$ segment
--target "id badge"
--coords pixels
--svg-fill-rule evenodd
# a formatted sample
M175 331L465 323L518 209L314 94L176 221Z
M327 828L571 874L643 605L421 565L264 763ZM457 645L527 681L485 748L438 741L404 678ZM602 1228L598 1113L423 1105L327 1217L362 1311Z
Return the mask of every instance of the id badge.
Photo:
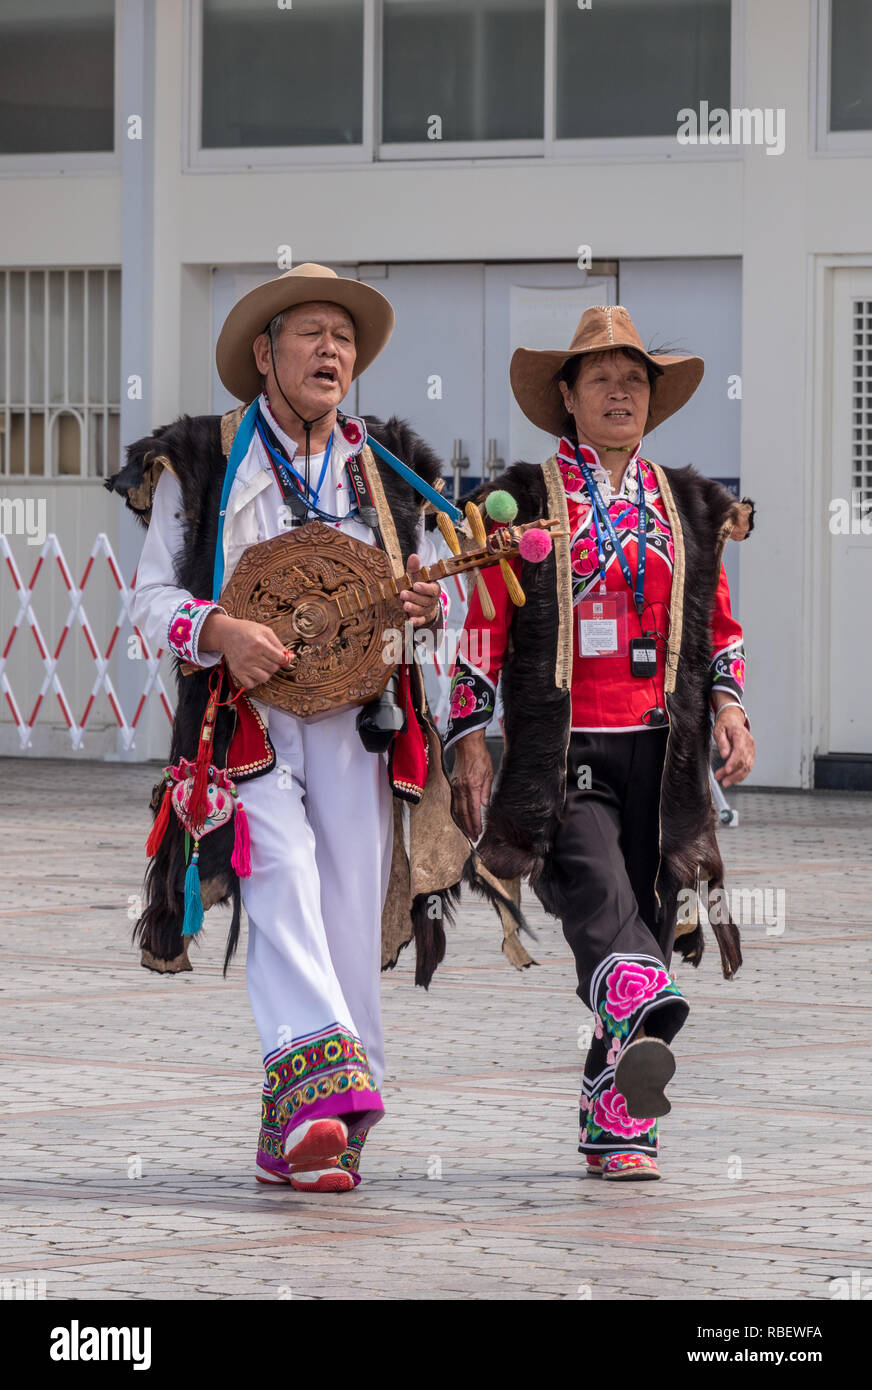
M582 657L607 657L624 656L627 652L627 594L619 590L595 594L579 601L578 614L579 651Z

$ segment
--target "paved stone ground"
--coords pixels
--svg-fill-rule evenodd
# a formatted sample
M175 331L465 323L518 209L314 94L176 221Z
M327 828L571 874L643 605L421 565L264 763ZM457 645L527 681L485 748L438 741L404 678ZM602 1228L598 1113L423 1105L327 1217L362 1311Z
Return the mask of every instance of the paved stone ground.
M414 988L409 953L383 983L389 1062L385 1119L370 1137L361 1188L351 1194L321 1198L261 1188L252 1179L261 1071L241 963L223 980L219 965L227 916L210 913L208 938L190 974L172 979L144 972L129 942L128 901L139 889L154 767L4 759L0 761L2 1019L0 1112L0 1278L43 1279L47 1297L537 1299L829 1299L834 1278L872 1279L868 1126L872 1065L869 977L872 799L848 795L739 793L740 828L722 833L733 886L788 888L784 931L745 927L745 967L733 984L722 981L713 941L699 970L678 966L678 977L694 1007L676 1046L680 1067L670 1090L674 1113L663 1123L663 1182L622 1186L586 1179L575 1146L582 1010L561 930L531 901L539 966L518 974L502 959L489 910L467 905L429 995Z

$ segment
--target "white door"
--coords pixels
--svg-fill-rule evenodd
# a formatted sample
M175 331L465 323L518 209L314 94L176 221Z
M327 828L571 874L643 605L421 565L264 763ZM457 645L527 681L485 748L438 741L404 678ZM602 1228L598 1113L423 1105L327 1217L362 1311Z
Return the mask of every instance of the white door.
M833 392L829 535L829 753L872 753L872 645L868 609L872 588L872 269L836 271L833 304Z
M373 278L373 267L360 266L359 278L370 283L390 300L396 315L394 333L384 350L358 381L358 414L373 414L385 419L394 414L409 423L440 456L451 494L456 480L464 492L480 474L485 366L483 355L483 267L476 263L406 264L383 267L380 279ZM468 467L454 474L451 463L454 457L468 461Z

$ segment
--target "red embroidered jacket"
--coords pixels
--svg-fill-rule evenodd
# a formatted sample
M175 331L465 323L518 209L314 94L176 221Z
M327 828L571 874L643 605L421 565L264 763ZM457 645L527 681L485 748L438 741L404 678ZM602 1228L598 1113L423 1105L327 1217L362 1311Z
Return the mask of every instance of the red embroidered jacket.
M574 443L564 436L556 453L567 494L571 538L571 560L576 621L574 627L572 689L572 729L616 732L648 728L642 717L647 710L663 705L664 659L672 584L673 546L670 524L652 467L634 453L615 494L593 448L580 446L603 496L635 581L637 571L638 477L640 473L648 515L644 611L640 622L615 550L601 525L607 592L621 591L627 595L627 642L645 632L657 632L658 660L656 677L642 678L631 675L629 655L582 657L579 650L578 601L596 593L601 583L597 541L590 497L576 459ZM446 744L490 723L494 713L497 681L504 659L513 609L497 566L481 571L496 610L494 620L485 619L478 596L473 590L458 656L452 669L451 705L445 735ZM711 620L711 689L723 691L742 704L745 667L742 629L731 613L728 582L722 565ZM518 573L520 561L512 564Z

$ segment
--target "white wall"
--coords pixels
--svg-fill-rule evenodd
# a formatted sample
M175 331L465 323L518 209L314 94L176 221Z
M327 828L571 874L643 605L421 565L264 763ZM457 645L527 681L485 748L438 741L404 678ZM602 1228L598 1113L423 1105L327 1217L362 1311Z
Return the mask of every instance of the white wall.
M811 373L808 339L817 306L813 301L814 257L872 250L872 158L819 156L810 150L811 0L756 0L745 5L741 61L744 105L786 108L786 151L776 158L753 146L707 157L545 164L535 160L183 173L184 7L180 0L156 0L157 66L153 356L152 365L155 424L179 412L209 409L209 378L196 356L208 338L208 267L271 262L282 242L291 244L295 258L336 262L555 261L574 263L580 243L588 243L595 258L640 262L661 258L742 258L741 353L743 380L741 467L743 487L758 503L758 527L742 554L743 611L749 652L749 696L758 748L758 783L808 785L813 746L811 604L815 576L808 574L812 473L822 465L809 444ZM0 203L0 264L117 264L120 236L117 177L69 176L4 181Z

